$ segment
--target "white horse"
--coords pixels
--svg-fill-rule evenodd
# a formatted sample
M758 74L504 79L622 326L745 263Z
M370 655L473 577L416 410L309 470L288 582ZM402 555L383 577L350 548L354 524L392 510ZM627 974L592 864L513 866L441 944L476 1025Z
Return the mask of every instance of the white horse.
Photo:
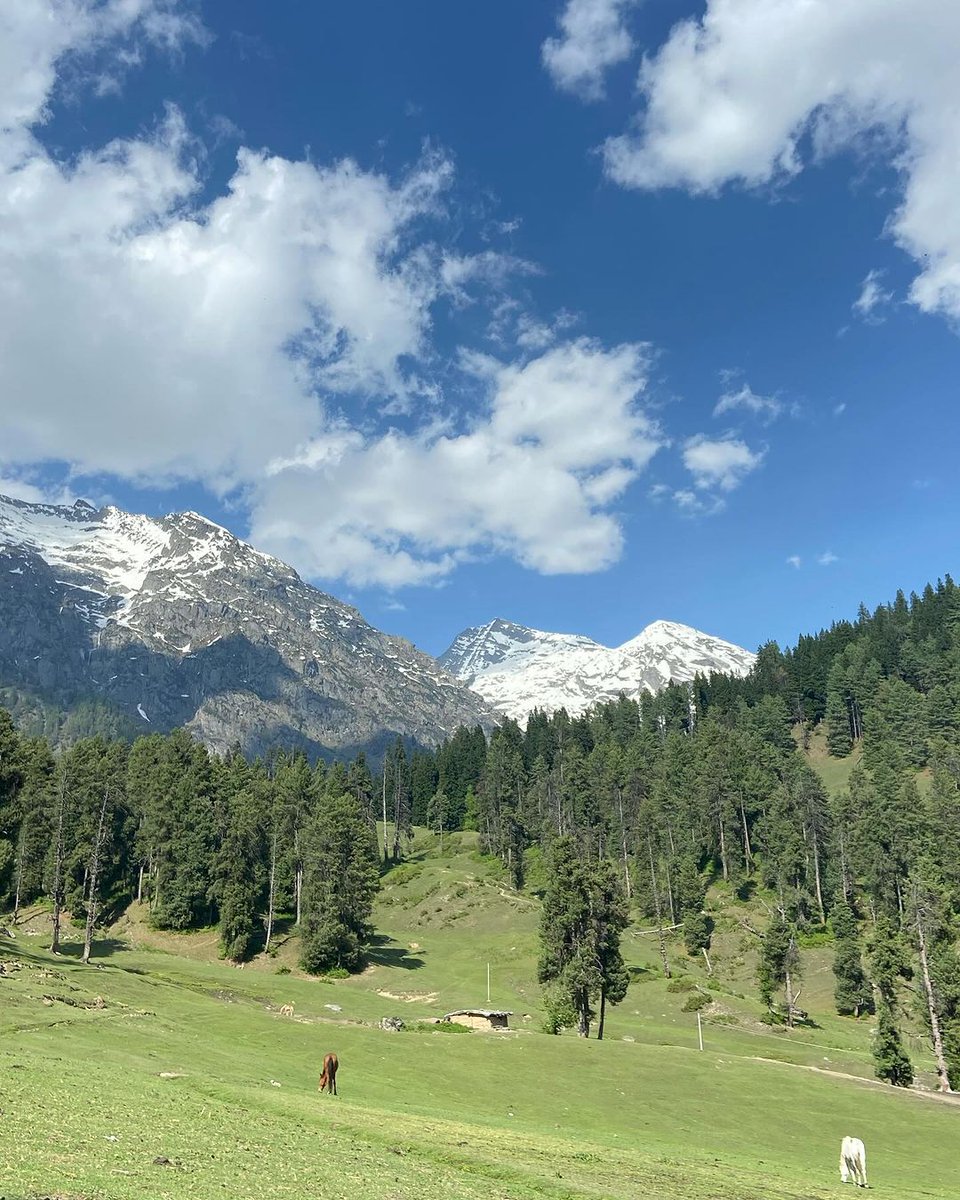
M842 1138L839 1166L842 1184L852 1181L856 1186L867 1188L866 1172L866 1159L864 1143L860 1139L848 1136Z

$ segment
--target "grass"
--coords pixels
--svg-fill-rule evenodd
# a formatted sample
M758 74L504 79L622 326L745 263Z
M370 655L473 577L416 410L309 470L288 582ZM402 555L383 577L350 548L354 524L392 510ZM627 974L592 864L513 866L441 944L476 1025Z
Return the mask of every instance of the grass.
M828 752L824 725L820 724L810 733L808 749L803 752L806 762L820 777L828 793L835 796L848 788L850 775L854 768L860 761L862 756L861 747L857 744L850 754L843 758L832 757Z
M626 941L633 981L625 1003L610 1012L605 1042L543 1035L535 976L537 904L507 888L495 864L477 858L470 835L452 838L442 859L422 834L407 865L388 874L376 916L382 939L374 964L362 976L332 981L309 980L296 969L293 942L241 972L217 960L208 934L173 936L149 931L135 911L97 947L99 967L79 963L77 942L57 959L38 948L40 936L0 942L0 958L20 960L23 969L0 977L0 1196L87 1200L232 1197L473 1198L675 1197L686 1200L726 1197L808 1200L836 1194L838 1141L845 1132L864 1138L873 1189L892 1197L953 1197L960 1110L927 1094L901 1092L870 1081L869 1027L829 1013L829 948L805 950L804 1000L817 1026L789 1032L763 1026L749 984L756 941L738 921L737 905L718 894L712 978L676 944L669 950L675 971L715 998L703 1012L706 1050L697 1051L696 1015L681 1011L692 989L673 991L658 969L656 939L634 929ZM385 1033L375 1026L382 1016L401 1015L408 1026L459 1007L486 1004L486 962L491 964L491 1005L513 1009L515 1030L498 1034ZM339 1099L316 1094L320 1060L331 1049L340 1056ZM293 1002L293 1020L277 1012Z

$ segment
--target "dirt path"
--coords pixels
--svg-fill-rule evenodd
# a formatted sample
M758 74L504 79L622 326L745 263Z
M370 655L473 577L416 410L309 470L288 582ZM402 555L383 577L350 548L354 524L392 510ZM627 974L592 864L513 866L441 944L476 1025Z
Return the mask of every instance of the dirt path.
M750 1060L803 1070L852 1081L871 1087L889 1090L892 1086L883 1082L854 1074L810 1065L793 1063L762 1056L752 1056ZM904 1094L941 1102L956 1106L960 1104L960 1093L947 1094L910 1088L897 1089Z

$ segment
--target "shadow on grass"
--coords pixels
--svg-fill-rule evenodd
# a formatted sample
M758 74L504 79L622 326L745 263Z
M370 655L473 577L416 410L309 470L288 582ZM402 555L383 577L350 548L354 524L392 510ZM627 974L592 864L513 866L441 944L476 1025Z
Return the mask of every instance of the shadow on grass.
M642 982L662 977L662 972L655 971L649 968L637 965L632 965L628 967L631 982Z
M129 945L121 939L106 937L108 938L94 938L91 945L90 965L95 965L98 959L107 958L118 952L129 950ZM82 943L76 943L61 943L60 952L60 958L80 961L83 951Z
M425 965L423 959L411 954L408 949L386 935L375 935L371 941L371 945L366 954L367 961L372 965L416 969Z

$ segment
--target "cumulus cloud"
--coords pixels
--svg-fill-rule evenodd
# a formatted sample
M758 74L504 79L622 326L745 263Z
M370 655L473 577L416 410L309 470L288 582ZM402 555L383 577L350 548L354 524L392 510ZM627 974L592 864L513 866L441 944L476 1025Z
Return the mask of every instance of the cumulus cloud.
M817 562L820 566L828 566L838 561L838 556L831 551L828 550L818 556Z
M554 347L523 364L507 364L475 356L468 364L488 390L488 404L457 433L440 425L406 434L394 429L368 437L355 430L334 430L303 448L297 457L274 463L271 476L257 491L252 525L256 542L301 565L314 577L344 577L358 585L380 582L392 587L439 581L466 559L500 552L543 574L594 571L612 564L622 551L622 531L611 507L663 443L660 431L639 405L646 382L647 348L633 344L607 349L584 338Z
M791 555L786 559L786 563L796 569L800 569L802 564L801 556L797 555Z
M640 343L610 347L569 335L566 313L542 324L520 304L512 310L511 351L501 359L464 351L449 361L432 340L437 306L471 304L477 291L495 300L530 264L487 248L478 253L438 244L455 175L447 157L430 151L402 176L386 176L349 160L319 165L241 147L234 173L219 195L204 195L200 166L204 151L177 108L169 107L152 132L55 157L42 141L42 123L65 75L96 88L100 58L131 66L148 47L176 48L203 36L188 7L171 0L15 0L0 11L0 188L0 474L22 495L38 495L25 463L65 462L75 478L94 474L152 485L185 479L218 491L250 514L251 537L312 576L393 587L441 580L464 560L502 553L543 573L593 571L615 562L623 545L616 503L665 439L642 407L649 351Z
M720 398L713 410L713 415L717 417L738 410L743 410L761 418L767 423L773 421L784 412L783 402L775 396L764 396L754 393L749 384L745 383L738 389L725 392Z
M798 174L810 160L853 147L882 155L901 174L903 195L888 224L892 237L921 265L909 298L924 311L960 317L960 155L956 154L960 113L960 74L955 67L960 36L960 4L935 0L795 0L709 0L703 16L678 22L664 44L644 61L638 81L643 103L634 130L606 142L605 161L609 177L626 186L641 188L680 187L711 194L732 181L748 186L772 185Z
M603 98L605 73L609 68L627 60L633 54L634 42L625 25L625 13L638 0L568 0L559 18L560 36L548 38L542 45L542 61L557 87L576 94L587 101Z
M698 489L707 490L715 488L728 493L738 487L745 477L761 465L766 451L753 451L743 441L731 436L711 440L707 435L701 434L687 440L683 445L682 456L684 464L693 476L695 485Z

